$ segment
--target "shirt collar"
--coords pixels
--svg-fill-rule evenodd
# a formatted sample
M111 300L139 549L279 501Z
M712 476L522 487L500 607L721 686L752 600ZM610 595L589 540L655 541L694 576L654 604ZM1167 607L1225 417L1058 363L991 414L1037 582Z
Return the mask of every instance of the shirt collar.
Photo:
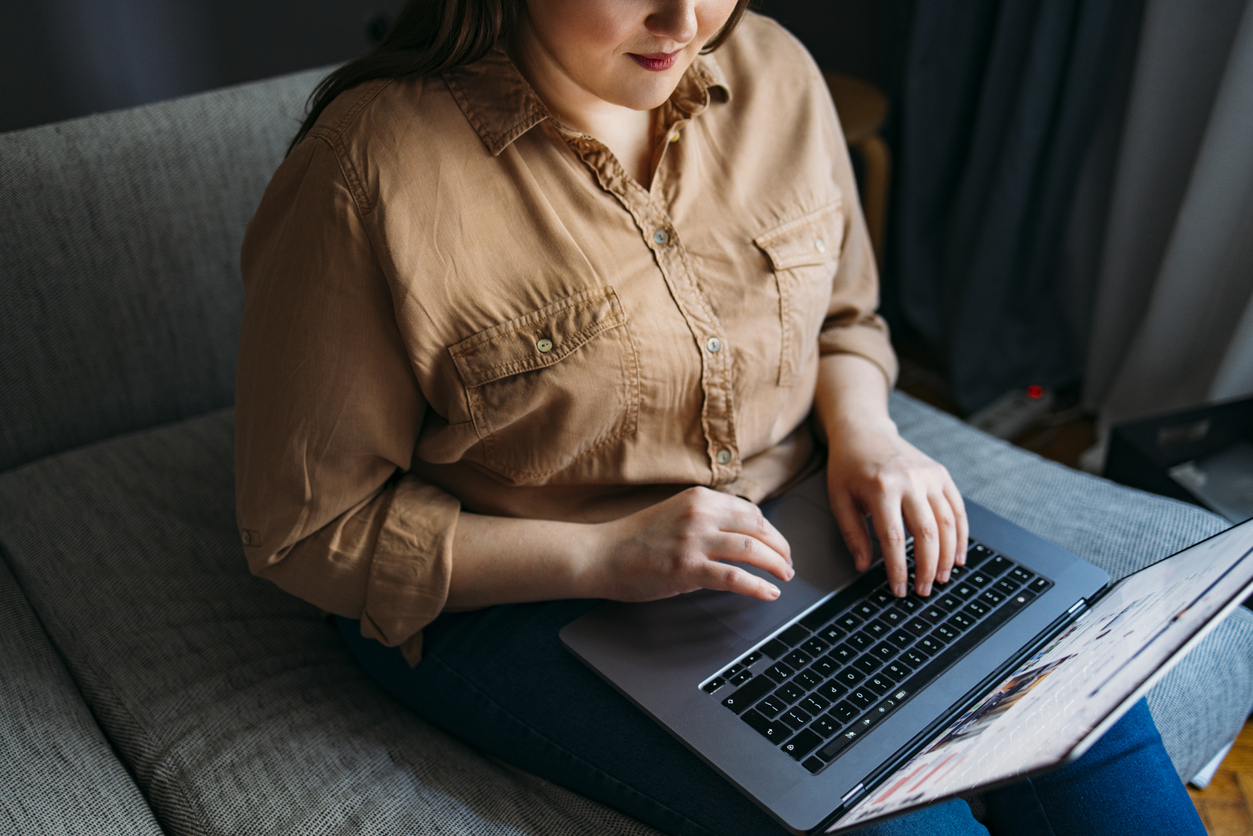
M474 63L447 70L442 75L455 100L492 155L497 156L515 140L540 122L551 117L546 107L510 59L499 43L485 57ZM723 101L730 101L730 89L720 67L711 53L697 56L669 100L672 105L689 118L705 110L711 101L711 89L721 89Z

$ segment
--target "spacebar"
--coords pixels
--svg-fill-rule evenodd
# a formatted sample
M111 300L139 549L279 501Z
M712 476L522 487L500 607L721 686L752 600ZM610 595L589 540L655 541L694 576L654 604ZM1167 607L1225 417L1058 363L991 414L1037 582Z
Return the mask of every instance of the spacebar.
M1011 596L1002 606L990 614L908 679L892 690L888 696L895 701L897 707L936 679L949 667L955 663L984 639L994 632L1028 603L1019 596ZM831 760L854 740L842 735L826 745L819 753L825 760Z

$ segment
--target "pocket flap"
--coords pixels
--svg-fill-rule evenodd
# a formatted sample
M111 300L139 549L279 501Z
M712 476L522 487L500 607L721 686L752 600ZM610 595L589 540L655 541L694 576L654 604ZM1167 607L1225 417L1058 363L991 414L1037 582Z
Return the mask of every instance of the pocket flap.
M553 365L602 332L623 325L625 318L618 298L612 287L583 291L528 314L480 332L450 347L449 351L466 387L473 388L512 375Z
M823 208L787 222L755 238L754 243L766 253L776 271L807 265L816 265L835 261L842 240L841 203L837 200Z

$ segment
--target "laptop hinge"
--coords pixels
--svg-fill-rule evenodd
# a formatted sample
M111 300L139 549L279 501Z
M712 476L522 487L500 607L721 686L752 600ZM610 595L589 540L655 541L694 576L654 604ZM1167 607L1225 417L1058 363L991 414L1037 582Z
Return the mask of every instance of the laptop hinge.
M858 784L851 790L841 798L841 805L847 805L850 800L862 792L865 786L864 782Z

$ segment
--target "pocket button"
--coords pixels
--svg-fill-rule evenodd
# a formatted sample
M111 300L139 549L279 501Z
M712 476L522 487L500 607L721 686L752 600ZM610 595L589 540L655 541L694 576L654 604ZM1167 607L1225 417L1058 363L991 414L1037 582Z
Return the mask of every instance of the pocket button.
M553 348L553 344L551 340L544 338L546 339L541 339L537 342L536 346L539 352L544 353L550 352Z

